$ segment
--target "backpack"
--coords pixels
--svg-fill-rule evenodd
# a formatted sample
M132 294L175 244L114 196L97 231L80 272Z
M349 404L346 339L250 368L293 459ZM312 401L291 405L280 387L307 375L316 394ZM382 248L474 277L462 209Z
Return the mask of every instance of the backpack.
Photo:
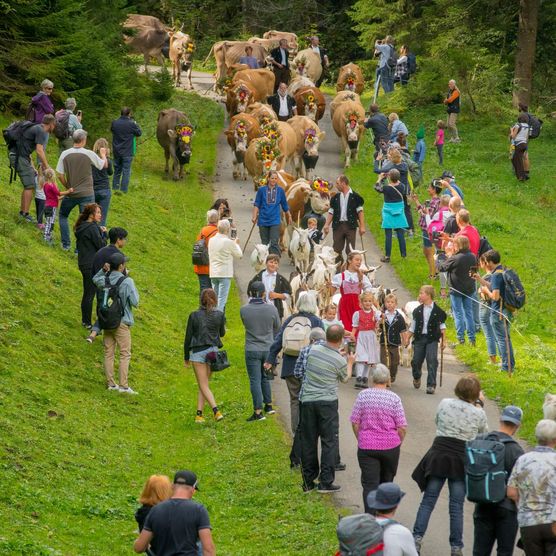
M208 242L206 238L201 235L201 238L195 242L193 246L192 257L192 264L200 266L205 266L209 265Z
M112 330L116 329L120 326L121 320L124 314L124 306L119 295L119 289L121 284L128 277L122 276L115 284L111 284L109 279L110 273L105 274L105 285L97 291L97 312L99 327L105 330Z
M542 127L543 121L531 114L529 114L529 138L533 139L539 137Z
M56 121L56 126L54 132L54 134L58 140L63 140L67 139L70 135L69 125L70 113L66 109L62 109L57 111L55 115Z
M494 434L490 433L486 435L481 435L473 440L466 443L465 478L466 494L469 501L477 503L490 503L495 504L501 502L506 496L506 490L507 474L505 470L505 448L504 444L516 441L512 439L500 439Z
M407 54L408 66L408 73L411 75L415 73L416 73L417 69L416 55L412 53Z
M386 64L390 69L395 69L397 64L397 57L395 49L392 45L389 45L391 50L388 58Z
M410 185L411 190L420 184L422 180L422 171L420 165L412 159L408 153L404 151L400 151L402 155L402 160L407 164L408 168L408 181Z
M526 298L526 294L520 278L514 270L509 268L503 268L505 269L496 271L496 273L502 273L505 289L503 299L504 307L512 312L522 308L525 304Z
M25 116L25 120L28 121L35 122L36 116L36 109L35 104L31 101L28 106L26 110Z
M337 535L339 542L339 556L364 556L372 554L374 556L382 556L384 552L384 532L387 527L397 523L395 520L388 520L385 524L380 524L373 515L365 513L363 514L357 514L345 517L340 520L337 526Z
M433 238L433 234L436 232L441 232L444 230L445 220L445 213L450 212L449 207L439 207L439 209L434 216L439 215L439 218L431 221L427 228L428 235L431 240L436 242L436 239Z
M11 123L6 129L2 130L2 134L7 147L8 153L10 173L10 184L17 178L17 171L20 148L20 144L24 132L32 126L36 125L34 122L25 120L19 120Z
M485 253L493 248L486 236L482 236L480 239L478 254L479 258L480 257Z
M310 333L312 329L312 324L310 319L305 316L299 315L292 318L288 323L284 330L282 338L282 347L285 355L298 356L302 348L310 344Z

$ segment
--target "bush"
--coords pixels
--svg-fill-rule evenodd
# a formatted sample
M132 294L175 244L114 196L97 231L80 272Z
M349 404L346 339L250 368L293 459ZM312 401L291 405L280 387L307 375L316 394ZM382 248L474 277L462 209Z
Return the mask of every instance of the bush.
M174 86L172 78L167 68L164 65L159 72L150 75L151 94L154 101L159 102L163 102L169 100L174 95Z

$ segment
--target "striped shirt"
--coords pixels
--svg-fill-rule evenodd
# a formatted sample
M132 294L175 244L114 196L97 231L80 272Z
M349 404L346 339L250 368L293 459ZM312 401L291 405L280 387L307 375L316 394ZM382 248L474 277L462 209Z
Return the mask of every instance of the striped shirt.
M346 361L336 349L332 348L325 344L321 345L313 345L310 350L306 365L305 375L300 396L301 403L323 401L336 401L338 398L338 382L347 380L347 365Z

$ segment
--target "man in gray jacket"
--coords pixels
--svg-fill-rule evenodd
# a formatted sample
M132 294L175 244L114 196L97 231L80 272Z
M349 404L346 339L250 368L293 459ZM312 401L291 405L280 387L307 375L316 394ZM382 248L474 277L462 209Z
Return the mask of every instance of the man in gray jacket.
M265 303L265 287L262 281L254 281L250 286L248 293L252 299L240 309L241 318L245 328L245 360L250 383L250 388L253 401L254 413L247 421L255 421L264 420L263 407L266 414L274 414L270 381L274 377L269 377L263 366L268 357L270 347L274 341L274 337L280 330L280 319L277 308L272 304Z
M118 292L124 311L119 327L111 330L104 329L104 365L108 390L123 392L129 394L138 394L128 386L128 373L131 356L131 327L134 323L132 308L138 306L139 300L139 295L132 278L128 277L125 265L126 257L120 252L112 254L108 263L110 268L108 275L103 268L97 272L93 278L94 284L100 289L105 288L105 279L107 275L111 285L115 285L123 278L118 288ZM114 382L114 366L116 345L120 349L119 386Z

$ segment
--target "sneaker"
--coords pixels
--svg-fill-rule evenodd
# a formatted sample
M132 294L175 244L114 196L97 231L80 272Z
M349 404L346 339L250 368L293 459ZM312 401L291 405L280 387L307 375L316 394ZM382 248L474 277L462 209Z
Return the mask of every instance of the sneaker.
M320 483L317 488L318 493L330 493L337 492L341 490L341 486L340 485L332 484L325 485L325 484Z
M94 341L96 337L96 335L95 334L91 334L86 338L86 342L90 344L92 344Z
M215 413L214 412L214 417L215 421L221 421L224 417L221 411L220 410Z
M258 421L264 420L266 419L264 415L261 413L258 414L254 412L247 420L247 422Z
M390 257L389 257L383 256L385 257L381 257L380 261L384 263L389 263L390 261Z
M26 222L36 224L36 220L28 213L24 213L20 211L19 214L20 218L26 221Z
M317 487L317 485L313 482L309 484L303 484L302 487L303 492L306 493L310 492L316 489Z
M363 388L362 383L362 378L360 377L356 377L356 381L354 385L354 388L357 389L361 389Z
M132 395L137 395L138 393L131 388L129 387L121 387L120 385L119 390L120 392Z
M451 556L463 556L463 552L461 547L451 547Z
M434 394L435 392L435 388L433 387L427 387L426 392L428 394Z
M41 230L44 230L45 226L45 224L41 223L37 223L37 228Z
M264 407L264 412L268 415L272 415L276 413L271 404L266 404Z
M346 470L347 467L345 463L341 462L335 465L335 471L342 471Z
M119 391L120 389L118 385L109 385L107 388L107 390L112 391Z
M416 550L419 555L421 550L423 539L422 537L415 537L414 540Z
M421 385L421 379L413 379L413 385L415 389L419 389Z
M368 379L369 378L366 377L362 378L362 384L361 388L364 389L368 388Z
M396 377L395 376L391 376L390 379L391 384L395 383L396 379Z
M92 328L92 324L82 323L82 327L86 328L87 330L91 330Z
M197 424L201 424L205 423L205 418L201 415L196 415L195 417L195 421L193 421Z

